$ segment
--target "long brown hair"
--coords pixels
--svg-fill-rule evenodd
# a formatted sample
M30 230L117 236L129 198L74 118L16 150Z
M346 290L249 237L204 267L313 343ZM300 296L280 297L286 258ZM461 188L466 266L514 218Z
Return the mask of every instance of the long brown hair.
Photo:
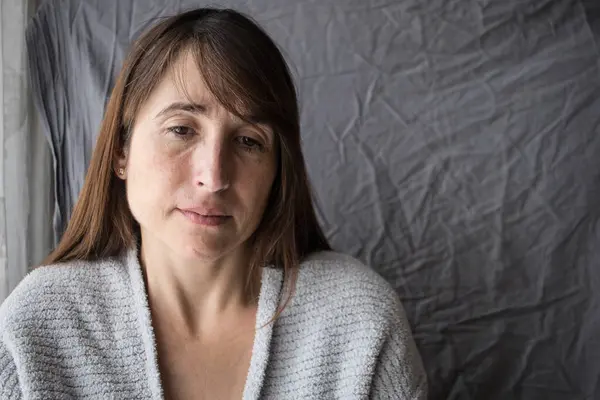
M319 225L313 206L311 192L301 147L300 126L297 95L289 69L278 47L258 25L245 15L229 9L202 8L193 10L162 20L135 41L119 75L109 100L83 187L67 227L57 247L44 261L45 265L74 260L91 260L118 255L138 242L139 228L130 211L126 198L124 182L115 176L115 158L127 150L135 118L139 109L168 69L172 67L183 51L191 51L210 91L228 111L244 119L244 110L251 110L254 115L271 126L276 135L278 154L278 170L262 220L251 239L254 252L249 264L251 272L262 266L271 265L283 269L288 302L292 295L300 260L311 252L331 249Z

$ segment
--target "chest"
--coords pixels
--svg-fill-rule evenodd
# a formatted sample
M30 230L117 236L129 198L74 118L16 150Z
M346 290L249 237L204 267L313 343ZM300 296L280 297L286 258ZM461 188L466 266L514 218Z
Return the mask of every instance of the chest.
M249 331L244 334L230 335L224 335L203 341L195 340L187 340L164 336L157 341L158 360L164 394L166 400L208 399L223 400L242 399L244 389L251 361L253 341L254 337L253 332Z

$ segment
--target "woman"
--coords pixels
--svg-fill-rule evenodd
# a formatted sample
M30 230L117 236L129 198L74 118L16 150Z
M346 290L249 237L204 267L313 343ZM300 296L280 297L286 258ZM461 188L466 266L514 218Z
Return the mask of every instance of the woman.
M238 399L361 398L425 399L426 378L401 305L393 290L381 277L351 257L331 251L314 214L300 142L299 114L294 86L284 59L271 39L248 18L232 10L198 9L161 21L141 37L133 46L111 95L82 192L61 242L41 267L30 273L2 305L0 312L0 398Z

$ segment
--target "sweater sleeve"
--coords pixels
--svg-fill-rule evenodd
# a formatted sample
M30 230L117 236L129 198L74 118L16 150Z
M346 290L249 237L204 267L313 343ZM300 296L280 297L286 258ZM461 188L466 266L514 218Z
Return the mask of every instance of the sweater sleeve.
M427 378L419 353L411 333L410 327L402 307L398 302L395 317L387 338L379 354L371 387L370 396L371 400L426 400L428 395Z
M4 343L0 343L0 399L5 400L18 400L22 399L22 394L20 389L16 366L10 353Z

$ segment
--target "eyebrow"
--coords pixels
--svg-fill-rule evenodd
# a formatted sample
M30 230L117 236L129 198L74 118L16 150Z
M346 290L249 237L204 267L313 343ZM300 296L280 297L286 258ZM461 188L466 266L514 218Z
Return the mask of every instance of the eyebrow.
M196 114L206 114L208 110L207 106L203 104L179 102L175 102L162 109L155 117L155 119L178 111L182 111L191 113Z
M209 108L209 106L199 103L178 102L174 102L161 110L155 117L155 119L166 116L166 115L180 111L188 112L193 114L202 115L207 115ZM255 115L245 115L244 118L252 124L257 125L270 125L268 120L262 118Z

